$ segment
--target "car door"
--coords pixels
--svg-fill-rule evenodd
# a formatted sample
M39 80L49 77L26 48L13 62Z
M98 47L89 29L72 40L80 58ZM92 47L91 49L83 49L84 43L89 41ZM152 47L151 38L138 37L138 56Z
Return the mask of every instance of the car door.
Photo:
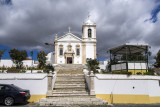
M0 103L4 102L3 101L5 92L4 93L5 89L5 86L4 85L0 85Z

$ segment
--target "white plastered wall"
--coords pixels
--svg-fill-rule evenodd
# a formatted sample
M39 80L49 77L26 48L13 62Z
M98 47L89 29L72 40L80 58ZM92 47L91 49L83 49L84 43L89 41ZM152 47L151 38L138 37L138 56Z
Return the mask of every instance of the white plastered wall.
M92 43L86 43L86 59L89 58L95 59L94 58L94 44Z
M4 73L0 74L0 84L13 84L22 88L23 89L28 89L30 90L30 94L33 95L46 95L47 90L48 86L48 81L47 74L34 74L18 73L11 73L3 74Z
M65 58L64 54L67 49L68 51L68 45L70 44L72 46L72 50L73 50L75 54L74 55L74 64L82 64L82 46L80 42L75 43L77 42L58 42L57 45L57 64L65 64ZM76 56L76 45L79 45L80 47L80 56ZM63 45L63 56L58 55L60 54L59 51L59 50L59 45Z
M139 76L133 75L128 77L127 75L119 75L113 74L115 75L109 74L96 74L94 78L95 86L95 93L98 94L114 94L137 95L148 95L152 97L156 96L160 96L160 86L159 82L160 78L159 76Z

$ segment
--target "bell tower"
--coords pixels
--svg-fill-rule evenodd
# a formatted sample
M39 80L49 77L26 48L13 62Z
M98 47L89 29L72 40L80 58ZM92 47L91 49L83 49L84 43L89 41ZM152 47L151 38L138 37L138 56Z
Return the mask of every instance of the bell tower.
M87 20L83 23L82 28L82 40L87 41L96 41L96 24L90 20L90 15L89 15Z
M96 54L97 56L96 51L96 42L97 44L96 35L96 23L95 23L90 20L90 16L88 16L88 19L83 23L82 28L82 54L83 52L82 59L82 64L86 64L86 59L88 58L95 59L97 58Z

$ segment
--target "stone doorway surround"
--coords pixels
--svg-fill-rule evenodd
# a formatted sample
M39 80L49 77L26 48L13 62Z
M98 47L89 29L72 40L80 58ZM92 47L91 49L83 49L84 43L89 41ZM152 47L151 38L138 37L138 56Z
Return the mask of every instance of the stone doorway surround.
M65 64L74 64L74 54L76 54L72 51L70 52L66 52L64 53L65 57ZM73 63L68 63L68 60L73 60L71 62ZM69 59L70 58L72 59Z
M73 59L74 58L70 57L67 57L67 64L72 64L73 62L72 58Z

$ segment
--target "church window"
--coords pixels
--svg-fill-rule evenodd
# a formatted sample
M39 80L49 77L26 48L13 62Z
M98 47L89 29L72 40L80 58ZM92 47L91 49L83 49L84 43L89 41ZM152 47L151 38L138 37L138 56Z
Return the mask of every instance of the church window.
M88 29L88 37L91 38L92 30L90 29Z
M76 45L76 55L79 56L80 54L80 46L78 45Z
M63 55L63 48L60 48L60 55Z
M59 55L63 55L63 45L60 45L59 48Z
M80 51L78 47L77 49L77 53L76 51L78 57L80 55Z

